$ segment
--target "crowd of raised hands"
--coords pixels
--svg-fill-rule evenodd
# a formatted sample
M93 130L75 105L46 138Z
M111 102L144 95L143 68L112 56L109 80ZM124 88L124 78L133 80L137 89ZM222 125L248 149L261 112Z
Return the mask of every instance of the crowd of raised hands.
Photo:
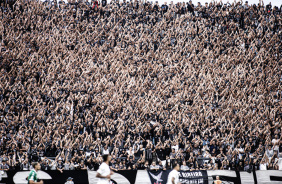
M111 168L115 170L134 169L170 169L173 160L177 160L181 165L181 170L210 169L251 170L281 169L282 145L281 135L282 127L282 58L282 19L281 8L264 5L262 1L257 5L250 5L246 2L234 2L226 4L219 2L206 3L205 5L189 3L166 4L160 5L143 1L125 2L108 2L104 0L100 2L46 2L23 0L1 0L0 15L0 153L0 170L20 169L29 170L31 162L40 161L43 170L56 169L61 171L71 169L97 169L102 160L101 155L112 154Z

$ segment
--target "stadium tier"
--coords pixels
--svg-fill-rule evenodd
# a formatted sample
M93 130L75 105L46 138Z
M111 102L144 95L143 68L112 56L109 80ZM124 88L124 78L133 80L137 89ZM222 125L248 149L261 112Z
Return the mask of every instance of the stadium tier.
M23 170L37 169L32 167L34 162L39 162L42 171L52 171L81 170L96 171L103 161L103 155L111 155L110 168L114 171L145 169L151 172L170 170L175 162L179 163L180 169L187 172L203 170L227 170L252 172L258 170L282 170L282 87L282 43L282 19L281 8L270 4L250 4L246 2L231 2L227 4L220 2L214 2L203 4L190 2L173 4L167 3L161 4L135 0L122 2L105 0L89 2L82 1L59 1L1 0L0 15L0 164L1 173ZM30 179L36 175L31 173Z

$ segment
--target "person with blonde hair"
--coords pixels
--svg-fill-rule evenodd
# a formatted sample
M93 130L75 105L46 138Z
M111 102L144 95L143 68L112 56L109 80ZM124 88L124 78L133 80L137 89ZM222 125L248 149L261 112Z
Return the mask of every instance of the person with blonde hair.
M216 181L215 179L214 184L221 184L223 182L221 181L219 176L216 176Z

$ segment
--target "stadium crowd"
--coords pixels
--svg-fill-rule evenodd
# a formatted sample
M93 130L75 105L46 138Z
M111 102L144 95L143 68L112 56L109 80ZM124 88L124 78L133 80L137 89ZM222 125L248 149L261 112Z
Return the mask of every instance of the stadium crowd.
M282 147L282 90L281 86L282 82L282 17L281 8L263 4L253 5L241 1L224 4L220 2L211 2L204 5L190 3L162 4L139 1L122 2L102 0L89 3L82 0L76 2L72 0L68 3L61 1L44 2L29 0L1 0L0 19L0 140L0 170L29 170L32 162L39 161L43 170L66 170L85 169L96 170L102 161L101 154L112 154L111 168L115 170L136 169L170 169L173 159L181 163L181 170L208 169L254 170L281 169Z

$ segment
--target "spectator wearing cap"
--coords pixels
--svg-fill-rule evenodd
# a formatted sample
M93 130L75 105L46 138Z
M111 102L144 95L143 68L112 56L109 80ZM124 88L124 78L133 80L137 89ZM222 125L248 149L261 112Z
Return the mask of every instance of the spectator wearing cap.
M72 177L69 177L66 182L65 184L74 184L73 179Z

